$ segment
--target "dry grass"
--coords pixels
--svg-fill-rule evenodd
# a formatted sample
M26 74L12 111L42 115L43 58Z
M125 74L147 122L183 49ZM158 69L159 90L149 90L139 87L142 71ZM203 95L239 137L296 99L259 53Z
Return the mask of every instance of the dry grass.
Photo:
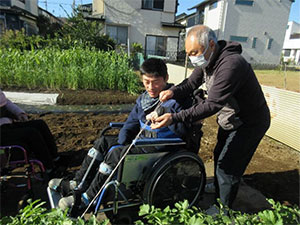
M256 75L259 81L262 85L271 86L278 87L276 88L286 89L291 91L300 92L300 72L296 71L286 71L286 76L284 71L274 70L255 70Z

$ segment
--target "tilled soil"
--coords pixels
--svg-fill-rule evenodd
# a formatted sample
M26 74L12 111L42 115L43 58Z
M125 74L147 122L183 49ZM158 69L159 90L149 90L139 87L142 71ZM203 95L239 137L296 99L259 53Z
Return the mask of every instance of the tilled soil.
M265 135L259 146L244 175L244 181L249 185L261 191L267 197L288 205L299 204L299 185L300 153L293 149L270 138ZM46 114L31 114L29 119L43 119L49 126L55 138L59 150L66 158L65 166L70 169L78 169L83 158L89 148L93 145L93 141L98 137L100 131L108 125L112 121L116 122L125 121L129 114L107 114L85 113L50 113ZM212 152L216 142L217 125L215 121L215 117L205 119L203 129L204 135L201 141L201 146L199 154L204 162L208 162L213 160L213 156ZM85 105L91 102L101 104L103 98L103 102L108 103L110 97L116 102L122 102L117 99L118 95L111 95L93 91L81 91L77 93L72 91L72 98L65 98L64 104L68 104L68 99L72 99L72 104L76 104L76 99L79 104L85 101ZM135 97L129 95L129 100L121 100L127 103L134 102ZM120 98L125 99L128 94L120 93Z

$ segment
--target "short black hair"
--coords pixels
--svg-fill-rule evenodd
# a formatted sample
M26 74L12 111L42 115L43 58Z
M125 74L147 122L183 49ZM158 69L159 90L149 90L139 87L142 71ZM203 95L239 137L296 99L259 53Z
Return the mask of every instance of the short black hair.
M140 69L141 75L150 74L155 77L163 77L165 80L166 78L168 73L166 64L165 63L162 59L152 58L148 58L150 59L145 60L141 66Z

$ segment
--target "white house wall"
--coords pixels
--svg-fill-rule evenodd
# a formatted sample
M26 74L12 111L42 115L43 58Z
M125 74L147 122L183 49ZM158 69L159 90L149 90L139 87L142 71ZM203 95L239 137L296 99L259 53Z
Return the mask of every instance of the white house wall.
M167 22L172 23L174 22L175 6L175 0L165 0L164 5L164 11L160 11L148 10L142 9L142 0L106 0L104 8L105 20L105 24L120 25L124 25L129 27L129 33L128 33L130 44L134 42L140 43L145 47L145 43L146 35L165 36L174 37L178 37L179 29L174 28L162 27L161 22ZM177 49L177 41L176 43L176 47L171 47Z
M297 22L290 21L288 24L288 28L286 31L284 42L283 49L290 49L291 51L290 56L284 56L284 61L287 62L288 60L292 60L293 61L297 64L300 64L300 38L290 39L290 35L296 33L300 33L300 24L296 23Z
M288 24L288 26L289 26L285 36L283 48L286 49L300 49L300 38L292 39L290 39L290 35L294 33L300 33L300 24L298 24L294 22L290 21Z
M28 1L25 1L25 9L36 16L38 16L38 0L32 0Z
M243 56L251 63L255 63L278 64L280 61L281 52L284 40L285 30L289 15L291 4L291 0L255 0L253 6L241 5L236 5L234 0L226 0L228 4L225 23L225 32L222 36L229 41L231 35L248 37L248 41L244 43L241 43L243 48ZM271 49L267 49L268 38L273 38ZM252 48L252 41L253 37L257 37L256 48Z
M219 1L218 3L217 1L217 7L213 9L209 10L209 6L208 4L205 8L205 16L204 25L208 26L209 27L215 31L219 29L220 21L221 18L219 17L222 15L221 10L222 9L221 4L223 4L223 1Z

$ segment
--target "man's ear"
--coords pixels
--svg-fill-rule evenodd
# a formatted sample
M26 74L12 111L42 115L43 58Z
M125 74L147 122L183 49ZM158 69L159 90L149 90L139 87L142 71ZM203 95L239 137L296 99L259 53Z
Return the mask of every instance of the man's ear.
M169 75L167 73L165 80L165 82L167 82L169 78Z

